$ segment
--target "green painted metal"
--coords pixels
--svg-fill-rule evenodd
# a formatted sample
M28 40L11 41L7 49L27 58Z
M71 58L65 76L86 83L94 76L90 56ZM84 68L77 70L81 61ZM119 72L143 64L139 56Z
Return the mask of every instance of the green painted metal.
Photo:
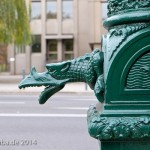
M104 110L101 112L98 111L95 106L91 106L88 112L88 127L90 135L95 138L101 141L101 150L111 150L109 149L118 150L150 150L150 82L150 10L150 0L137 1L133 0L108 0L108 18L104 21L104 25L108 30L108 34L103 37L102 50L104 53L104 81L105 85L104 102Z
M137 139L137 141L133 141L131 140L130 142L128 141L129 142L125 141L119 141L115 142L109 141L110 142L103 141L101 142L103 146L102 150L148 150L150 146L150 145L149 141L143 141L139 142Z
M54 63L48 64L46 65L47 71L43 73L38 73L34 66L31 70L31 72L19 85L19 89L24 88L32 86L44 86L46 87L44 91L41 94L39 98L39 102L40 104L44 104L51 96L62 89L65 85L66 84L70 82L85 82L93 89L98 100L102 102L104 99L104 92L103 71L103 51L102 53L99 49L95 49L92 53L86 54L83 56L76 59L70 60L60 63Z
M30 75L25 78L19 85L20 88L24 88L30 86L46 86L45 90L40 95L39 102L43 104L55 93L62 89L68 82L85 82L93 89L98 100L103 103L104 107L103 111L101 112L94 106L90 106L88 113L88 129L90 135L101 142L101 150L150 150L150 0L108 0L108 17L104 22L104 27L108 29L108 34L102 37L102 49L101 51L97 49L91 53L73 60L66 61L66 62L50 64L46 65L47 71L43 73L37 73L34 67L32 69Z
M124 117L123 114L120 116L119 117L115 116L104 117L100 116L98 111L97 111L95 106L91 106L89 110L88 111L89 116L88 117L89 132L91 136L97 139L102 140L113 140L111 141L118 140L125 140L137 140L146 139L150 138L150 116L141 116L135 117L130 116L128 117Z

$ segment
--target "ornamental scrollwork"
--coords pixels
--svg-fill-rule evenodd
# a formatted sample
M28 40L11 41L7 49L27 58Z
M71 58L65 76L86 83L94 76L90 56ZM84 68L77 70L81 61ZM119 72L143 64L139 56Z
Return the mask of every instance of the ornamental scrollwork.
M126 84L126 88L129 89L150 89L150 52L149 52L145 54L136 61L132 66L127 77Z
M101 117L96 109L96 107L95 106L91 106L88 112L88 129L91 136L97 139L102 140L108 140L113 139L111 140L119 139L117 140L128 139L135 139L150 138L150 118L149 116L133 117Z
M115 15L123 11L128 11L130 9L138 10L139 8L143 9L141 8L146 8L150 7L150 1L144 0L121 0L123 1L117 0L108 0L108 15L109 17L113 15Z
M137 32L138 31L148 27L149 25L150 27L150 24L148 23L138 23L136 24L124 25L116 26L110 29L109 32L107 44L108 46L109 60L111 60L111 58L112 58L114 54L124 41L131 35Z

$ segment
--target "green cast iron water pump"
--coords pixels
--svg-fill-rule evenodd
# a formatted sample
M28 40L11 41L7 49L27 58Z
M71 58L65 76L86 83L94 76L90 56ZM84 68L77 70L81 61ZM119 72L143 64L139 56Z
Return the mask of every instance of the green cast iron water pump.
M94 105L90 106L87 116L88 128L90 135L101 142L100 149L103 150L150 150L150 0L108 0L108 17L104 22L104 26L108 31L107 35L103 36L102 43L102 50L97 49L90 53L76 59L66 61L66 62L50 64L46 65L47 71L43 73L37 73L35 68L32 68L30 75L28 76L20 83L19 88L25 88L31 86L40 86L44 85L46 88L41 94L39 101L42 104L46 102L51 96L60 90L69 82L86 82L93 90L99 102L103 103L104 107L101 113Z

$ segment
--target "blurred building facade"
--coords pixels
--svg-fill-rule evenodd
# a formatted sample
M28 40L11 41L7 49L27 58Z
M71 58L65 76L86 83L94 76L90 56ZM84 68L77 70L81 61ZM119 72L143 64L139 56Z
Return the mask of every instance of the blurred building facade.
M101 47L101 36L107 31L103 27L103 21L106 17L107 0L32 0L32 5L30 21L32 36L32 41L33 39L32 45L24 47L25 46L19 47L14 46L16 45L8 45L8 59L10 66L10 74L21 74L23 70L28 74L32 66L35 66L39 72L45 71L45 63L58 62L78 57L92 51L93 49Z

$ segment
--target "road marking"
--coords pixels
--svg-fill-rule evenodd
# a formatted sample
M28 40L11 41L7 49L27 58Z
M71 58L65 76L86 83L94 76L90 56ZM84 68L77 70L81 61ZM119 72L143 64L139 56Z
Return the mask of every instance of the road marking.
M42 149L31 149L31 150L58 150L58 149L43 149L43 148ZM59 150L60 150L60 149Z
M79 99L77 98L90 99L94 99L94 96L88 96L80 95L76 95L70 96L66 94L65 96L61 95L60 95L55 96L54 94L53 98L74 98L72 99L76 98ZM95 98L96 100L96 97Z
M96 101L96 97L95 99L91 99L87 98L89 99L72 99L70 100L74 100L85 101Z
M86 98L88 99L83 98L85 99L77 98L75 99L74 97L70 98L66 97L63 97L66 99L64 99L61 97L61 101L91 101L91 102L95 101L96 103L97 99L95 98L96 99L92 99ZM59 100L60 96L58 99L58 96L56 100L56 96L55 98L53 98L55 97L51 98L51 100L56 101L57 100L58 102L60 99ZM49 100L50 100L50 99L49 98Z
M59 98L57 100L60 98L64 100L62 101L69 101L67 100L72 101L72 100L75 101L97 101L96 96L95 98L92 96L74 96L76 95L72 96L67 95L69 96L66 95L66 96L61 95L63 96L59 95L55 95L57 96L54 96L50 99L52 100L56 100L54 99ZM37 100L39 96L35 95L22 95L21 99L22 97L23 99L26 98L35 98L33 99ZM7 98L12 97L10 98L20 97L20 95L1 95L0 99L4 97L6 98L9 97ZM66 99L63 99L64 98Z
M0 104L25 104L25 102L12 102L14 101L8 102L2 102L1 100Z
M70 118L68 117L77 118L82 118L87 117L87 114L11 114L13 113L9 114L11 113L7 114L2 114L1 112L0 117L65 117Z
M66 109L71 110L88 110L90 108L88 107L53 107L53 109L63 109L61 110L65 109L66 111Z

